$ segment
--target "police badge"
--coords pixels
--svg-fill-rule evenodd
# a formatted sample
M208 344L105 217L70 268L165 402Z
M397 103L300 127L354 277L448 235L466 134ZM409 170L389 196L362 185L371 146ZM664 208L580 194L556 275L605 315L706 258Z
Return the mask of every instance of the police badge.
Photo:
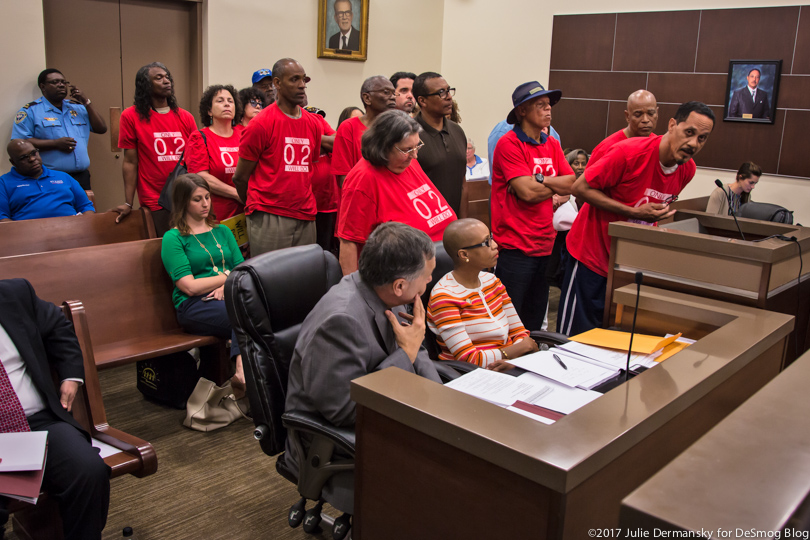
M27 114L26 112L21 110L16 115L15 120L15 124L18 124L27 118Z

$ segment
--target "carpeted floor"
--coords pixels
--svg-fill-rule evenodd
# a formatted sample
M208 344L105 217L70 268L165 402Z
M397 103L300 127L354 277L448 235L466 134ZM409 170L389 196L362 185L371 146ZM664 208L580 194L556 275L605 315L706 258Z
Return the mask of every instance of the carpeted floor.
M186 412L170 409L145 401L135 387L135 365L131 365L99 372L109 424L151 442L158 456L158 471L153 475L140 479L128 475L112 480L111 505L103 540L119 540L125 526L133 527L137 540L188 540L331 539L331 530L313 536L305 534L301 528L291 529L287 524L287 510L299 499L295 487L274 471L275 458L266 456L252 436L252 424L244 419L216 432L203 433L184 428L181 424ZM559 290L551 287L549 329L555 329ZM18 540L10 530L7 539ZM335 510L327 508L334 515L339 515Z

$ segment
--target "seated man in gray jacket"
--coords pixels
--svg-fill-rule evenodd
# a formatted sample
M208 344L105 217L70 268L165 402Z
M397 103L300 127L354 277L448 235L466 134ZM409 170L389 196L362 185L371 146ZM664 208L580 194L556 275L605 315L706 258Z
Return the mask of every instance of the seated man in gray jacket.
M358 271L346 276L324 296L303 322L289 370L288 389L285 409L318 413L335 426L350 427L355 425L356 407L350 396L350 381L366 374L393 366L439 382L439 377L422 344L425 331L425 311L420 298L430 280L435 264L434 244L424 232L398 222L389 222L381 225L370 235L361 254ZM353 513L353 474L339 474L324 488L323 497L341 512ZM288 438L287 447L287 464L297 473L298 456ZM412 317L403 307L412 302L414 306Z

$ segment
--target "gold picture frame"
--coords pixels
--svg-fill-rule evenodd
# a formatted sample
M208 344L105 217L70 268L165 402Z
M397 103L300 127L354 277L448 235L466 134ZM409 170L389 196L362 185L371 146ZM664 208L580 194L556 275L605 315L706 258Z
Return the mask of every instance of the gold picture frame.
M326 58L355 61L366 61L367 55L369 5L371 0L319 0L318 23L318 58ZM350 24L350 28L344 28L347 20ZM339 9L334 8L337 3Z

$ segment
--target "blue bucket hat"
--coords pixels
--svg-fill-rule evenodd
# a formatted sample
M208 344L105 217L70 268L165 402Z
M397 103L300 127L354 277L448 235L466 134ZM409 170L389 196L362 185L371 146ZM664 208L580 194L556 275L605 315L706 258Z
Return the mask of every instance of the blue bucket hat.
M508 115L506 121L510 124L517 124L516 108L527 101L539 97L548 96L551 107L553 106L561 99L562 95L561 90L547 90L536 81L531 81L520 85L516 88L512 95L513 108Z

